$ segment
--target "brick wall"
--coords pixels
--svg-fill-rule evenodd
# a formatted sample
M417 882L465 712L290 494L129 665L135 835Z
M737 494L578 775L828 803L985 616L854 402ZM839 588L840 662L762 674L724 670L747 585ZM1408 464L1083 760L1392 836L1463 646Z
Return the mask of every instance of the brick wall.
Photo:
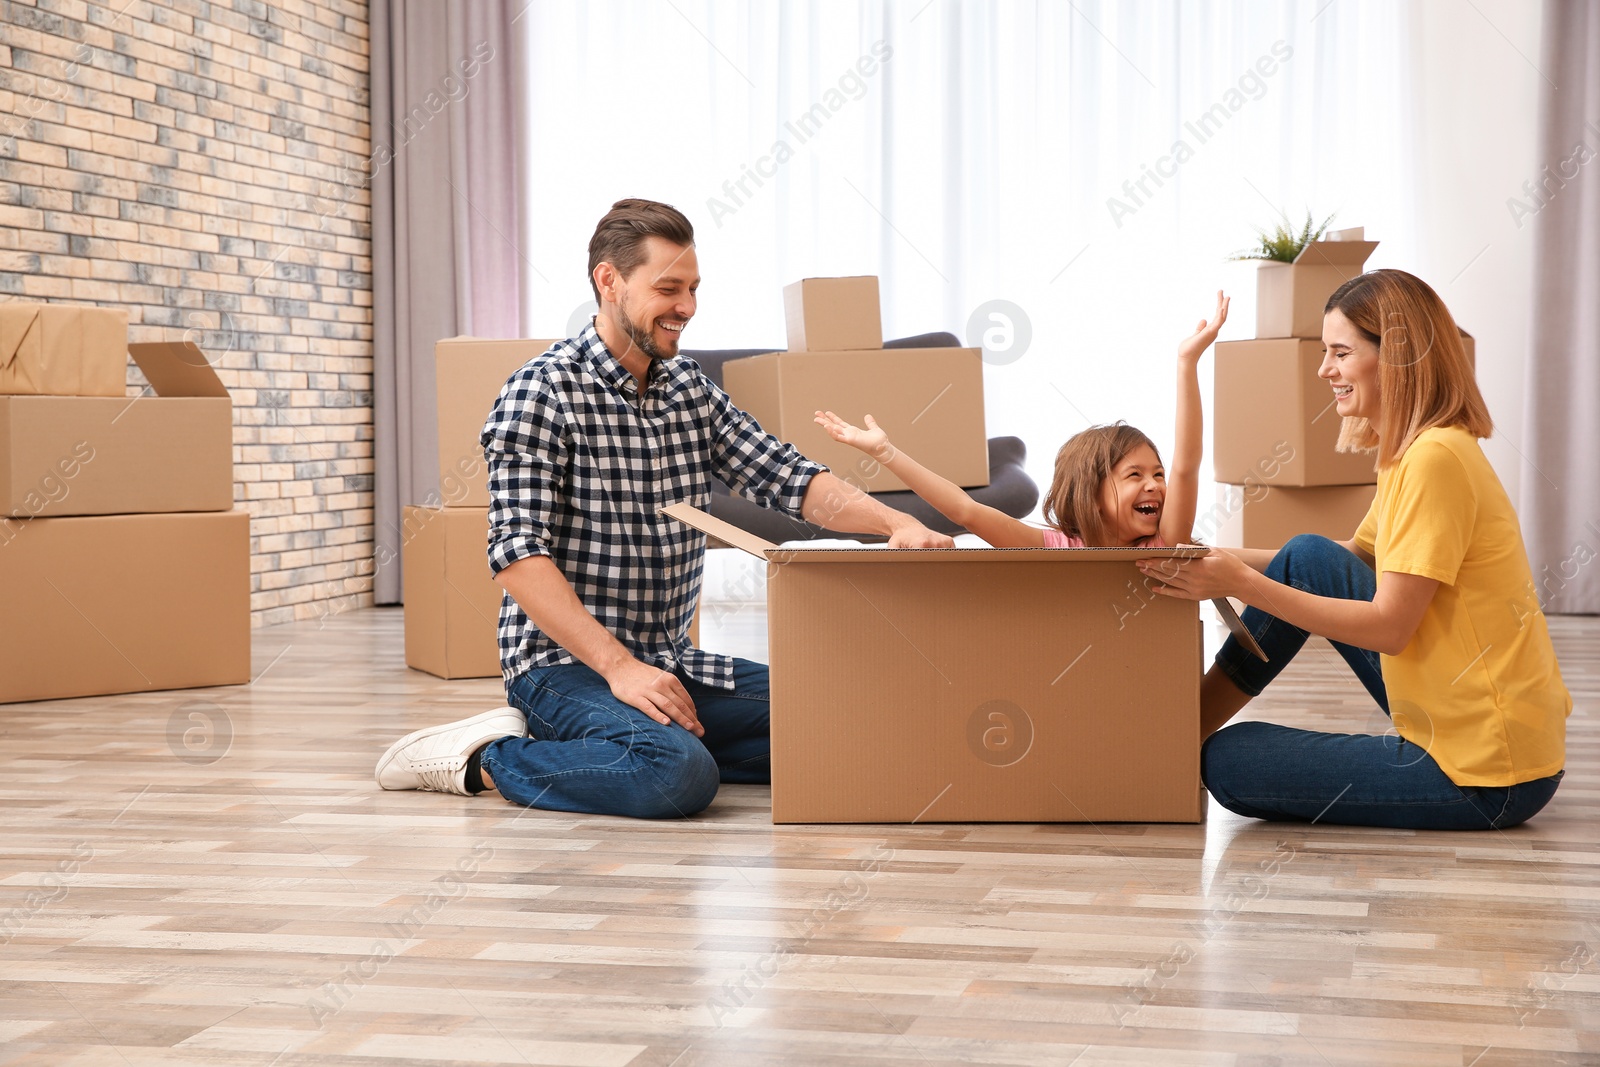
M371 602L373 563L368 53L365 0L225 0L0 0L0 299L37 299L127 307L133 341L193 339L207 352L235 400L235 500L252 514L252 607L258 625L314 617ZM130 388L144 385L130 363Z

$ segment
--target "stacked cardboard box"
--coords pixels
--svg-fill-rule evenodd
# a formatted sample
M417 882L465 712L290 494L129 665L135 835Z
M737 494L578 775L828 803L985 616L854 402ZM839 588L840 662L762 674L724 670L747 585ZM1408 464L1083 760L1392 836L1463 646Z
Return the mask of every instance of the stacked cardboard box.
M807 278L784 288L789 350L731 361L724 365L724 386L737 404L755 417L762 427L865 491L873 493L906 489L898 477L856 450L833 440L813 419L816 410L831 410L859 426L870 412L898 448L962 487L984 487L989 481L981 350L968 348L884 349L877 277Z
M1344 540L1354 533L1375 493L1374 457L1368 453L1342 453L1335 450L1342 422L1327 383L1319 378L1323 308L1329 296L1346 280L1359 274L1377 243L1363 240L1360 228L1331 233L1326 240L1309 243L1292 264L1262 263L1258 274L1256 340L1218 343L1215 347L1214 477L1218 484L1217 530L1198 530L1200 537L1211 535L1223 546L1277 548L1296 533L1309 532Z
M1256 340L1217 343L1215 354L1214 478L1218 484L1215 530L1196 531L1226 546L1276 549L1297 533L1314 533L1340 540L1353 536L1375 495L1375 458L1372 453L1335 451L1342 424L1328 383L1317 376L1323 358L1322 323L1325 302L1344 281L1361 273L1377 243L1363 240L1362 228L1331 232L1327 240L1307 244L1293 264L1263 263L1258 274ZM1460 330L1469 363L1475 360L1474 338Z
M14 303L0 305L0 702L242 683L250 680L249 516L233 507L232 401L203 354L192 343L127 344L127 313L108 309ZM126 397L126 362L130 350L155 394Z
M525 339L496 340L459 337L437 341L435 353L438 437L439 492L424 503L403 508L402 553L404 599L405 657L408 666L444 678L494 677L500 674L497 626L503 592L490 573L487 556L489 490L480 434L504 384L524 364L549 349L554 341Z

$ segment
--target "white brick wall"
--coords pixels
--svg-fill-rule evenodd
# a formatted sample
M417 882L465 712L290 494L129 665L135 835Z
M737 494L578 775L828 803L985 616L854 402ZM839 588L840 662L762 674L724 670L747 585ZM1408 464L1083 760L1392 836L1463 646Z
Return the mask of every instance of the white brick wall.
M235 399L235 500L252 514L252 607L258 625L317 616L371 601L373 562L372 353L367 6L364 2L149 0L0 0L0 299L45 299L127 307L133 340L194 339L207 352ZM130 386L143 385L130 366Z

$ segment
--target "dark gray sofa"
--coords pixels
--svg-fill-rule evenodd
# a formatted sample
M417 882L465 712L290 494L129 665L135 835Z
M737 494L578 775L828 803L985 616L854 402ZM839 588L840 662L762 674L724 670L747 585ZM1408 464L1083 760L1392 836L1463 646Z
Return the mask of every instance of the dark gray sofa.
M1030 513L1040 498L1038 488L1024 470L1026 448L1020 437L993 437L988 440L990 485L968 490L973 499L1020 519ZM832 531L761 507L720 487L709 508L711 514L773 543L801 539L853 537L868 541L857 533ZM874 494L876 500L913 516L932 529L949 534L964 532L911 492L899 491ZM777 347L718 350L683 350L681 354L695 360L709 378L721 387L723 365L729 360L781 350ZM959 338L947 332L938 332L884 342L886 348L960 347Z

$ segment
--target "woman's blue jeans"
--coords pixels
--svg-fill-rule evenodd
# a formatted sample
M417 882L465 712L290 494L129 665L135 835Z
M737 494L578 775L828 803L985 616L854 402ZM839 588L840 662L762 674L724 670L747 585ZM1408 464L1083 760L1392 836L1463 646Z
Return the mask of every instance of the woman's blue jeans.
M508 698L527 718L530 737L501 739L484 747L480 761L502 795L510 801L540 809L646 818L675 818L696 814L712 803L720 782L763 783L770 781L768 668L763 663L734 659L735 689L719 690L678 675L694 704L705 735L700 739L678 724L663 725L614 697L604 678L586 666L575 664L530 669L507 685Z
M1502 829L1522 823L1538 812L1553 796L1563 773L1504 788L1465 787L1454 784L1423 748L1391 732L1380 735L1323 733L1257 721L1224 727L1206 741L1201 751L1202 780L1218 802L1232 812L1264 820L1313 822L1415 829ZM1376 594L1377 576L1356 556L1328 538L1301 534L1282 547L1265 572L1271 579L1320 596L1371 601ZM1215 664L1247 695L1258 696L1304 645L1308 633L1253 607L1242 618L1270 659L1264 664L1230 636L1218 653ZM1336 642L1332 644L1387 715L1389 709L1378 653Z

